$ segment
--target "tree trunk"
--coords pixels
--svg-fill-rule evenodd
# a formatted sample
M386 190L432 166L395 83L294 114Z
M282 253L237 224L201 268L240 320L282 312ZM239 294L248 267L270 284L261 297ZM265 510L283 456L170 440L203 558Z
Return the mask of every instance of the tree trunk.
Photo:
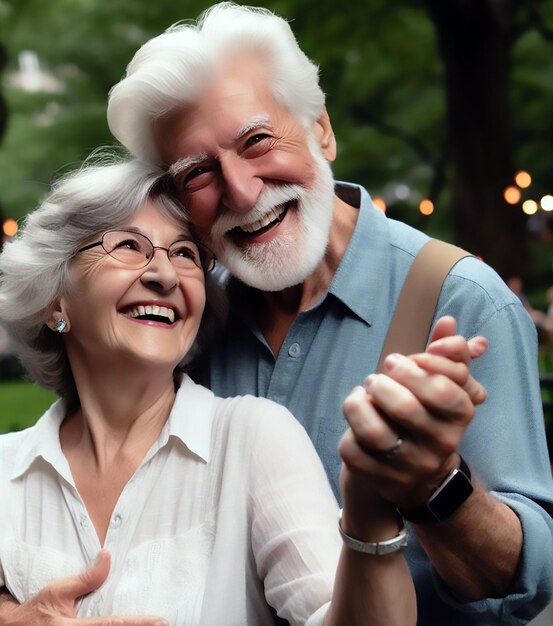
M0 145L6 128L7 122L7 106L0 90ZM0 74L6 65L7 57L4 46L0 42ZM1 199L0 200L0 252L2 248L3 236L2 227L4 219L4 216L2 208Z
M453 162L453 201L455 238L459 245L480 256L503 276L524 275L528 257L525 227L525 218L520 206L507 204L503 196L505 188L513 183L513 148L511 142L511 122L509 108L509 84L515 2L507 0L426 0L431 17L435 24L440 52L444 62L446 91L448 131Z
M7 108L3 96L0 90L0 144L6 127L7 117ZM0 45L0 74L5 67L7 59L6 56L5 48L1 42Z

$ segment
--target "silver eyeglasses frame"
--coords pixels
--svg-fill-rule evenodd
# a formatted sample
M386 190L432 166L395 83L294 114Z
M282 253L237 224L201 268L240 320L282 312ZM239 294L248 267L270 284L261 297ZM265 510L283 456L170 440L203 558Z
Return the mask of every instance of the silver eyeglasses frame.
M211 272L215 265L216 258L212 251L201 243L187 239L179 239L172 243L168 248L163 246L155 246L151 240L144 234L134 230L126 229L110 229L105 231L102 235L100 240L86 245L77 250L75 254L84 252L100 245L108 255L124 265L138 269L146 267L154 257L156 250L160 249L165 251L169 260L172 264L170 252L177 244L191 244L197 248L201 265L199 265L193 260L194 265L206 273ZM127 233L132 236L144 240L150 250L150 255L141 254L145 262L137 264L133 262L128 262L112 254L115 248L110 251L104 244L105 237L111 233Z

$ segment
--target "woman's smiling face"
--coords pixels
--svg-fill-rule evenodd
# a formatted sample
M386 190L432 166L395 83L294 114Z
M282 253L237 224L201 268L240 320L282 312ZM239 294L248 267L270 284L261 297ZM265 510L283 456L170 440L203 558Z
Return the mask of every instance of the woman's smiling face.
M184 270L171 263L165 250L155 248L153 256L146 266L138 269L113 258L99 244L76 255L72 268L72 289L70 294L62 299L62 311L71 326L65 337L66 347L73 369L80 363L85 366L104 367L106 363L123 365L128 368L134 363L145 368L167 368L168 374L182 360L192 345L198 331L205 303L204 270L194 265ZM149 238L155 247L169 248L175 241L191 239L188 229L170 218L154 201L149 200L137 211L133 218L119 227L139 232ZM91 238L89 244L101 239L101 235Z

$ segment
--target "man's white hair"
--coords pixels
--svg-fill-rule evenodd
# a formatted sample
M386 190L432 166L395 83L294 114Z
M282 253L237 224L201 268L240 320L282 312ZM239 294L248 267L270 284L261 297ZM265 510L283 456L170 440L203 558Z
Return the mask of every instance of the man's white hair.
M125 77L110 90L107 116L112 134L134 155L157 164L162 164L153 139L152 128L154 120L175 109L191 105L198 101L218 66L231 55L252 54L266 61L273 94L278 102L291 112L306 129L321 116L324 105L324 95L319 85L318 68L301 50L287 22L264 8L238 6L231 2L222 2L205 11L195 24L176 24L160 35L148 41L138 50L128 66Z

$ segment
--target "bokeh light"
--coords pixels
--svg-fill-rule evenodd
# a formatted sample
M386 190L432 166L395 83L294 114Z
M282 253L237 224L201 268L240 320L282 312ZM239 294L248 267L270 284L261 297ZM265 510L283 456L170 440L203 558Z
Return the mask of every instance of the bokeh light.
M553 209L553 196L548 194L542 197L540 202L541 206L544 211L552 211Z
M533 200L527 200L523 202L522 207L523 212L528 215L534 215L538 210L538 203Z
M518 188L513 186L510 186L505 189L504 194L504 198L506 202L512 205L516 204L520 201L521 197L520 192Z
M523 189L527 188L531 185L532 179L529 173L525 171L521 170L515 174L515 182L519 187Z
M12 237L18 232L18 227L17 223L14 219L8 218L3 223L2 229L4 234L8 237Z
M381 211L386 212L387 207L385 202L383 198L379 197L374 197L373 200L373 204L381 210Z
M433 202L429 199L426 199L426 198L421 201L419 205L419 209L420 213L426 216L428 216L432 214L434 210L434 206Z

